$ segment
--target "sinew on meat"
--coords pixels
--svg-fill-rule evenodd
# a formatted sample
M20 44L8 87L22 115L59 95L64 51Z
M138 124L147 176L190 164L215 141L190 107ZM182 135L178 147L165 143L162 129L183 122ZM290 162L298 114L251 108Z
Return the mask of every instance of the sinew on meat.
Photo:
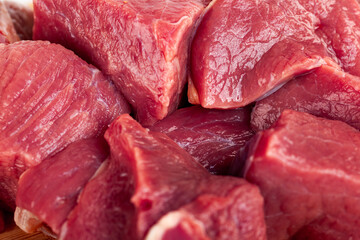
M253 132L250 127L250 108L242 108L231 110L225 110L205 109L199 106L190 107L179 109L169 116L153 125L150 130L164 133L168 136L184 149L198 162L210 172L214 174L228 174L230 167L236 159L236 154L240 148L244 146L253 136Z
M76 206L77 198L81 191L94 174L101 164L109 156L109 150L105 140L101 138L81 140L71 144L62 151L52 157L44 160L38 165L29 169L22 174L19 181L19 185L16 197L16 207L14 219L17 225L27 233L31 233L37 230L44 224L51 229L54 234L59 234L61 226L66 220L72 209Z
M302 240L301 236L307 236L307 239L317 239L316 236L323 236L318 239L332 239L336 236L350 236L355 239L359 236L359 220L360 210L359 205L360 157L360 132L343 122L319 118L306 113L297 112L290 110L285 110L274 125L269 129L258 133L251 148L245 172L245 178L252 183L258 185L265 200L265 217L267 225L268 240L288 239L296 235ZM350 239L348 238L335 238L339 239Z
M150 125L174 111L178 106L186 80L188 53L191 35L196 21L204 8L203 4L198 0L169 0L165 1L151 0L139 0L125 1L111 0L107 1L101 0L34 0L34 7L35 22L34 29L34 38L59 43L69 48L98 67L105 73L110 76L135 110L137 119L144 125Z
M229 177L212 176L185 151L164 134L150 131L141 127L137 122L127 115L122 115L110 126L105 135L110 146L111 156L103 165L96 175L86 186L80 196L78 205L70 215L63 227L59 239L143 239L152 225L156 223L163 215L197 199L195 204L200 204L202 200L213 198L220 202L223 208L234 212L228 216L222 216L224 221L231 221L231 217L237 217L239 221L231 224L239 224L250 215L253 220L246 225L249 232L263 240L265 236L265 225L263 220L262 199L256 187L241 179ZM244 194L254 198L254 202L236 202L230 198ZM241 206L249 204L257 210L243 214ZM204 221L206 232L213 226ZM217 226L212 232L222 228ZM234 205L228 206L229 201ZM215 205L213 211L217 210ZM200 215L198 221L202 220Z
M15 196L17 185L17 181L22 172L28 168L37 165L45 158L61 150L72 142L86 138L95 137L103 133L110 122L121 113L129 112L129 107L123 98L115 89L113 85L100 71L86 63L70 51L59 45L38 41L29 41L10 44L0 44L0 175L0 200L5 205L13 209L15 208Z

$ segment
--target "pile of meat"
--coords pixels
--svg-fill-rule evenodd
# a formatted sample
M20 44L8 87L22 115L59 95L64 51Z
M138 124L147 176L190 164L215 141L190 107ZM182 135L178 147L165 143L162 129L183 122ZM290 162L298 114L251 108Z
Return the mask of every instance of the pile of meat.
M27 8L6 0L0 0L0 231L4 230L3 212L12 212L17 225L26 232L42 231L58 239L100 240L105 239L152 240L186 239L201 240L226 240L243 239L254 240L319 239L339 240L360 239L360 3L356 0L80 0L33 0L33 13Z

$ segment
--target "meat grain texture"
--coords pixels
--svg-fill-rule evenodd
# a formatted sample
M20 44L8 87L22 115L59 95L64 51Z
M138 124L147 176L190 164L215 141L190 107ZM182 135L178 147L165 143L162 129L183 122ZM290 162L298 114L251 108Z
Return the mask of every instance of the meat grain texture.
M76 206L78 196L87 183L95 173L101 164L109 156L109 149L104 139L100 138L96 139L90 139L82 140L72 143L62 151L52 157L46 159L36 166L31 168L23 173L19 181L19 185L16 197L16 209L14 219L18 226L27 233L31 233L36 231L44 225L50 228L54 234L59 234L61 226L66 220L72 209Z
M141 127L137 122L127 115L122 115L110 126L105 135L111 150L111 156L103 165L94 178L89 182L80 196L78 205L70 215L60 234L60 239L143 239L154 224L164 215L169 212L184 208L179 213L194 215L198 219L190 219L190 221L200 225L204 229L203 233L210 239L226 239L226 234L232 234L237 240L243 236L252 236L245 239L265 239L265 226L263 212L263 201L256 186L254 186L239 178L214 176L209 173L200 165L184 150L164 134L150 131ZM205 214L217 216L222 213L220 218L224 225L219 225L207 220ZM193 212L193 207L207 202L209 198L216 200L213 204L199 208L197 213ZM230 232L222 232L226 226L231 224ZM197 231L188 233L194 238L198 238ZM192 201L196 201L187 207Z
M276 1L272 0L256 1L218 0L212 2L208 7L195 35L191 51L191 77L189 81L188 97L190 102L194 104L200 104L206 108L219 108L224 109L242 107L279 88L284 83L293 77L325 64L333 64L332 56L321 39L314 33L319 22L314 14L308 11L295 0Z
M265 201L265 217L267 225L268 240L283 240L292 238L299 239L356 239L360 236L359 227L360 206L359 202L360 158L360 135L359 131L342 122L315 117L309 114L286 110L282 114L276 123L268 130L258 133L251 148L245 172L245 179L259 186Z
M129 108L123 97L115 89L112 83L97 69L78 58L75 54L59 45L38 41L30 41L11 44L0 44L0 157L0 201L11 209L15 209L15 195L17 187L17 180L25 170L40 163L45 158L58 152L74 141L103 134L109 124L117 116L122 113L129 112Z
M230 168L236 160L238 150L246 145L253 135L253 132L250 127L250 108L242 108L231 110L215 110L205 109L199 106L193 106L187 108L179 109L166 118L158 122L150 128L151 130L164 133L177 143L181 147L187 151L192 157L210 172L214 174L229 174Z
M110 76L135 110L137 119L144 125L150 125L163 118L169 113L177 110L186 80L187 64L190 39L196 21L199 17L204 7L199 0L172 0L162 1L154 0L148 1L142 0L122 1L112 0L108 1L100 0L34 0L34 7L35 22L34 29L34 38L59 43L69 48L98 67L105 73Z
M277 119L285 109L292 109L296 111L306 112L320 117L342 121L360 130L360 78L345 72L340 69L340 67L336 68L329 66L323 66L306 75L296 78L292 80L279 90L268 97L257 102L252 112L251 125L254 130L263 130L269 128Z

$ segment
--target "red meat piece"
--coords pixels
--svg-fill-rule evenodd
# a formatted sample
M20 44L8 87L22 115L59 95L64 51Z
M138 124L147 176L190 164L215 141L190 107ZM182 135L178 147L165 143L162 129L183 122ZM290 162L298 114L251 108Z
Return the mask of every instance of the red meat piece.
M318 26L319 22L316 17L301 6L297 0L286 0L282 1L270 0L259 1L247 0L243 1L231 0L217 0L208 8L195 36L191 50L191 78L189 83L188 96L191 103L199 104L207 108L237 108L248 104L276 89L296 75L301 74L324 64L334 64L323 41L315 34L315 30Z
M79 198L79 202L62 228L60 239L143 239L150 228L154 224L164 215L169 212L177 209L201 196L216 196L216 192L230 193L234 192L236 196L247 187L256 192L257 188L238 178L214 176L210 174L200 165L184 150L164 134L150 131L143 128L128 115L121 115L110 127L104 135L110 146L111 156L103 165L95 178L87 184ZM264 221L259 221L255 218L253 227L254 231L265 233L265 226ZM254 205L258 205L258 211L252 213L261 219L262 205L262 199L258 192ZM235 201L222 199L222 201L226 209L226 201ZM233 205L232 211L241 206Z
M103 134L109 124L120 114L129 111L129 107L120 94L116 92L115 87L104 77L100 71L89 65L79 58L75 54L59 45L37 41L8 44L0 44L0 172L0 199L13 209L15 208L15 195L19 176L28 168L39 164L43 159L60 151L72 142L86 138L94 137Z
M291 109L312 114L316 116L343 121L360 130L360 78L346 73L340 69L329 66L323 66L309 74L292 80L279 90L263 100L257 102L253 110L251 122L252 126L255 130L261 130L269 128L277 119L284 109Z
M108 1L100 0L34 0L34 7L35 22L34 31L34 38L60 43L74 51L97 66L104 72L110 76L134 108L138 119L145 125L150 125L156 121L163 118L169 113L177 109L186 80L189 40L195 23L204 8L203 4L198 0L168 0L164 1L152 0L140 0L124 1L112 0Z
M245 172L245 179L259 186L264 197L268 239L271 240L288 239L297 234L306 235L312 240L317 236L323 236L319 239L331 239L335 236L351 236L355 239L359 237L360 191L359 185L360 179L360 132L343 122L315 117L309 114L286 110L282 114L276 123L268 130L258 133L251 148Z
M258 240L266 240L266 227L264 222L263 203L263 199L259 193L258 188L241 179L236 179L228 177L212 177L208 184L208 190L197 198L192 202L177 210L169 213L163 217L157 224L153 226L145 240L191 239L202 240L225 240L229 239Z
M355 75L360 76L360 6L358 0L336 0L332 1L324 0L298 0L307 10L311 12L319 19L320 23L315 33L322 38L326 42L330 49L340 61L343 69L348 72Z
M201 108L199 105L178 110L163 120L160 121L150 128L152 131L156 131L164 133L177 143L181 147L187 151L192 157L209 171L215 174L227 174L234 160L239 149L247 143L253 135L253 131L250 128L250 108L241 108L233 110L212 110Z
M16 202L17 207L14 219L18 226L26 232L35 232L44 222L55 234L59 234L62 225L70 212L76 205L77 198L81 191L101 164L108 156L108 147L105 140L101 139L97 139L81 140L71 144L61 152L52 157L46 159L40 164L24 172L19 181L19 185L17 193Z

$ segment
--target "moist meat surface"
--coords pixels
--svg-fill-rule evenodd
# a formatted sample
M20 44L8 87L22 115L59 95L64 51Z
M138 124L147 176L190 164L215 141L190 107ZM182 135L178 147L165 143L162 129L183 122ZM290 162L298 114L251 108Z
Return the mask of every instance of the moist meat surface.
M360 130L360 78L356 76L346 73L340 69L329 66L323 66L306 75L293 79L280 89L268 97L257 102L252 112L251 123L254 130L263 130L269 128L277 119L285 109L292 109L297 111L306 112L321 117L343 121Z
M345 123L316 117L309 114L286 110L282 114L276 123L268 130L258 133L251 148L244 177L252 183L258 185L265 200L265 217L267 225L268 240L288 239L294 236L309 236L305 239L316 239L316 236L324 236L320 239L331 239L335 236L359 236L360 232L358 227L360 210L359 200L360 192L359 188L360 178L360 132Z
M63 44L98 67L105 73L110 76L135 110L137 119L144 125L150 125L174 111L178 106L186 80L189 41L195 22L205 6L197 0L171 0L163 1L153 0L149 1L143 0L122 1L114 0L107 1L101 0L34 0L34 7L35 22L34 31L34 38Z
M97 136L103 134L107 126L117 116L122 113L129 112L129 108L123 97L115 89L112 83L97 69L78 58L75 54L59 45L38 41L28 41L11 44L0 44L0 175L0 200L13 209L15 208L15 195L19 176L27 169L38 164L45 158L60 151L72 142L82 139Z
M81 140L71 144L61 152L43 161L38 165L27 170L20 178L16 199L15 221L17 225L27 232L37 231L38 225L32 226L32 221L28 221L27 214L29 212L40 220L38 222L46 224L55 234L59 234L61 226L67 218L69 213L76 205L78 196L84 187L94 174L103 161L108 157L109 152L108 147L104 139L93 139Z
M215 110L205 109L199 106L191 107L180 109L175 112L166 118L160 121L150 128L152 131L156 131L164 133L177 143L180 146L192 155L192 157L209 171L215 174L227 174L229 169L236 157L238 150L246 144L254 134L250 127L250 108L243 108L231 110Z

